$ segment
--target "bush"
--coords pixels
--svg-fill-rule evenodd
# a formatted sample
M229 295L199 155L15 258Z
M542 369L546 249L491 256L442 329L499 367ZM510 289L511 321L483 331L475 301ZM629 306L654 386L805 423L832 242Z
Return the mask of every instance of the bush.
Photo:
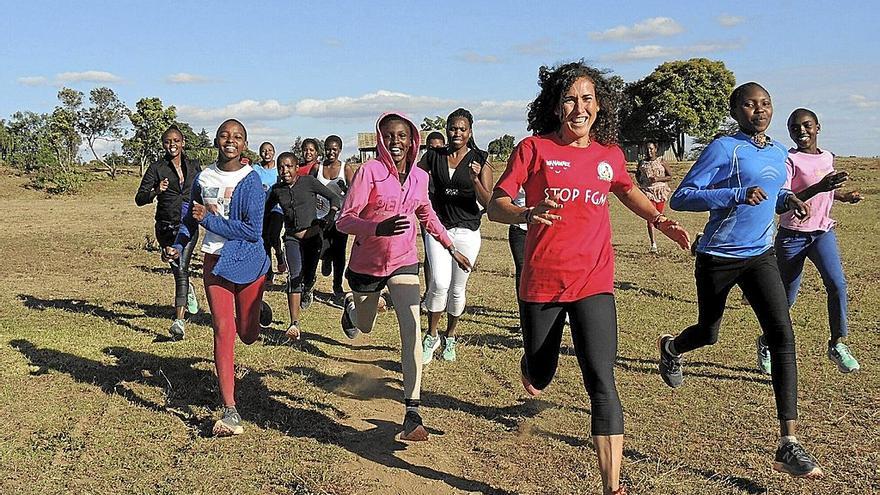
M44 190L50 194L54 195L69 194L76 194L80 192L85 184L89 179L88 175L78 170L66 171L53 171L47 167L44 167L31 178L29 185L37 189Z

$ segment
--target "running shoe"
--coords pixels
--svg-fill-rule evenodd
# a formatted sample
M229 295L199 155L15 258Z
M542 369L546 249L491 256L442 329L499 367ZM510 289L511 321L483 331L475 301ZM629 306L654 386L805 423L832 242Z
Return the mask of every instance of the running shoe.
M442 355L442 359L446 361L456 361L456 349L455 351L456 343L456 339L453 337L447 337L445 340L445 344L444 349Z
M764 341L763 336L759 336L756 342L757 364L759 370L763 373L768 375L771 374L771 360L769 348Z
M531 381L527 378L525 370L525 356L523 356L520 361L521 381L524 388L529 395L535 397L541 394L542 390L537 388L532 385Z
M788 474L793 477L800 478L817 479L822 477L823 473L815 458L808 453L806 451L801 444L795 441L785 443L777 449L773 465L773 469L779 472Z
M326 276L330 276L332 273L332 262L326 258L322 260L321 271L322 275L326 277Z
M213 434L218 437L224 437L242 434L243 428L241 425L242 420L235 407L224 407L222 418L216 421L213 427Z
M837 365L840 372L845 373L855 372L860 370L860 366L858 362L852 354L847 345L839 341L836 345L832 346L829 344L827 352L828 358Z
M309 289L302 292L300 306L301 310L305 310L309 308L314 300L313 289Z
M440 337L432 337L428 332L423 339L423 356L422 360L424 365L428 364L432 361L433 357L433 353L438 349L441 343Z
M261 326L267 327L271 325L273 320L273 313L271 308L265 301L261 301L260 315L259 320Z
M406 441L424 441L428 440L428 433L423 424L422 419L417 411L411 410L406 412L403 424L403 431L400 436L400 439Z
M681 356L675 356L668 352L666 346L666 342L674 338L669 334L659 336L658 345L660 357L659 364L659 368L660 374L664 382L669 386L673 388L677 388L681 386L683 382L683 375L681 365Z
M355 315L355 311L354 298L352 294L347 294L344 298L342 306L343 308L341 320L341 327L346 336L350 339L354 339L359 334L359 330L355 324L352 315Z
M198 312L199 308L198 300L196 296L194 286L190 281L187 296L187 312L191 314L195 314Z
M652 244L649 250L649 253L654 254L658 254L658 248L656 244Z
M612 491L610 495L628 495L628 492L626 486L621 484L622 485L619 485L618 489Z
M185 337L185 320L181 319L175 319L169 329L169 332L173 340L183 340Z
M301 330L297 321L290 324L285 333L288 338L292 341L296 341L300 340L301 334Z

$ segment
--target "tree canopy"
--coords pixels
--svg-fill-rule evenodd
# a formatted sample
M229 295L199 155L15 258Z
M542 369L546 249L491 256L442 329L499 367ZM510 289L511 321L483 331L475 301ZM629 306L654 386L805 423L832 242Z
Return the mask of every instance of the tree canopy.
M662 64L646 77L625 87L625 115L622 121L622 136L627 140L645 141L652 140L672 142L674 151L680 160L684 155L684 140L686 134L699 139L708 139L716 133L721 123L728 114L728 97L735 83L734 74L720 61L714 61L703 58L696 58L685 61L673 61Z
M490 155L499 160L507 160L515 147L515 139L513 135L506 134L491 141L488 145L487 150Z

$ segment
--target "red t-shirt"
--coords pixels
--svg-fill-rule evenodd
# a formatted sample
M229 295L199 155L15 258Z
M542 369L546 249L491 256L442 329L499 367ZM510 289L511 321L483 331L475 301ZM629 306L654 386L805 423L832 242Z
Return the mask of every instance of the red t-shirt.
M564 207L556 212L563 217L551 226L540 224L529 225L525 246L525 259L520 286L520 299L530 302L572 302L594 294L613 292L614 256L612 247L608 195L612 192L627 192L634 186L627 172L624 154L617 145L605 146L593 141L587 148L560 145L548 136L531 136L520 142L511 156L506 170L496 185L497 189L512 198L516 197L521 186L526 192L526 206L533 206L558 191Z
M296 174L300 176L311 175L315 175L312 173L317 167L317 163L310 165L303 163L299 164L296 170Z

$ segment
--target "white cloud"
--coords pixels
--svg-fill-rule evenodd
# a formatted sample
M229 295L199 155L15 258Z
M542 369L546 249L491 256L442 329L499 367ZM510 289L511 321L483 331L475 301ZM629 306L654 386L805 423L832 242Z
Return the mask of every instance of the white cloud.
M386 111L399 110L413 116L427 114L443 114L459 107L467 108L478 118L506 120L524 120L527 102L523 100L488 101L473 101L458 99L447 99L431 96L410 95L405 93L381 90L357 97L344 96L324 100L306 99L296 103L296 115L317 118L374 118Z
M684 31L683 27L673 19L666 17L655 17L639 22L632 26L619 26L603 31L590 33L590 38L599 41L632 41L649 39L659 37L666 37L675 35Z
M411 95L403 93L383 90L356 97L342 96L324 100L312 99L305 99L296 103L295 108L298 115L307 117L322 118L349 118L376 117L383 112L391 110L400 110L414 115L418 113L439 108L447 108L456 105L455 100L446 100L436 97Z
M721 14L716 18L718 22L721 26L728 27L732 27L740 24L745 21L745 17L727 14Z
M109 72L103 71L95 71L68 72L60 73L56 75L56 80L60 83L95 82L96 83L108 83L121 82L122 78Z
M528 43L516 45L513 48L515 52L521 55L532 56L542 56L551 55L558 52L552 48L552 40L548 38L543 38Z
M860 94L853 94L849 96L850 102L860 109L867 109L880 108L880 100L872 99Z
M189 84L208 83L213 81L208 77L199 75L182 72L173 74L166 77L166 82L172 84Z
M41 86L47 84L48 82L47 78L43 76L26 76L22 77L18 77L16 81L20 84L27 86Z
M197 122L218 122L227 118L237 118L241 120L278 120L290 117L294 114L294 105L283 104L276 100L259 101L247 99L239 102L216 108L207 108L195 106L182 105L178 107L178 113L182 119Z
M509 121L525 121L527 113L527 106L529 102L525 100L517 100L495 101L480 101L477 105L466 106L475 116L481 119L485 119Z
M475 52L470 51L461 54L456 57L458 60L473 64L495 64L500 63L500 59L496 56L492 55L485 55L479 54Z
M340 39L333 37L328 37L323 40L323 44L326 46L333 48L339 48L343 47L343 43Z
M720 43L706 43L682 46L643 45L635 46L626 51L609 54L602 57L602 61L627 62L656 59L667 59L685 58L703 54L734 50L742 46L740 42L732 42Z

